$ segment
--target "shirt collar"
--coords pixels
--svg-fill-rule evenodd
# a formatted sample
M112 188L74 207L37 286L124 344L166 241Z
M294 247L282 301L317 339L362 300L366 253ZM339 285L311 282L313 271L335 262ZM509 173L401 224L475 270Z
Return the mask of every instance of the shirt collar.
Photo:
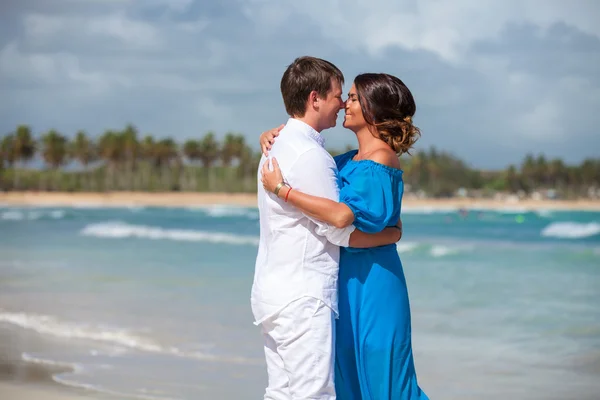
M290 118L286 125L294 128L308 136L317 142L321 147L325 147L325 139L322 135L309 125L304 122L294 118Z

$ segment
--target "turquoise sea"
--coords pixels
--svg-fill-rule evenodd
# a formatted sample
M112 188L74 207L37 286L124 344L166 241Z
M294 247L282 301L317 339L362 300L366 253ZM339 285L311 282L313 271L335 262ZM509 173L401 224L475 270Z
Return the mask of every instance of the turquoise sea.
M72 372L54 375L57 382L130 399L261 399L266 379L259 329L253 325L249 301L258 237L258 211L253 208L217 206L181 208L105 208L89 205L75 208L57 207L24 208L0 206L0 329L9 330L18 338L13 345L28 362L72 366ZM404 236L398 246L407 278L411 302L415 359L420 384L432 399L600 399L600 212L534 211L515 209L498 210L414 209L403 209Z

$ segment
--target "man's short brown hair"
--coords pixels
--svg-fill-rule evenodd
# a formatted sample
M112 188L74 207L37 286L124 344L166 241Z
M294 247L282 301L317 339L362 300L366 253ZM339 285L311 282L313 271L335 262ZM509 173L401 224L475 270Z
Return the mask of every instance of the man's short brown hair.
M317 92L320 98L326 98L327 94L331 89L331 85L332 79L337 80L342 86L344 82L344 77L341 71L332 63L322 59L308 56L298 57L292 64L287 67L281 81L281 91L287 113L293 117L304 117L306 110L306 103L310 94L313 90Z

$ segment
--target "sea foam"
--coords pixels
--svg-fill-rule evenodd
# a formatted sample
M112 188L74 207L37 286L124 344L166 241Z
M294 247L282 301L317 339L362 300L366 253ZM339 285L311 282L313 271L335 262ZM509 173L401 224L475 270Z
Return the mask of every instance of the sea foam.
M251 219L259 219L259 214L257 208L252 208L237 206L211 205L207 206L188 207L188 211L201 212L209 216L215 218L222 218L241 217Z
M218 243L237 245L258 245L259 240L258 237L246 235L238 235L225 233L195 230L175 229L167 229L153 226L137 225L130 224L120 221L108 221L87 225L81 230L80 235L87 236L105 238L137 238L161 240L188 241Z
M9 221L23 221L28 220L51 219L55 219L55 220L64 218L67 213L63 210L46 210L42 209L24 210L15 209L11 210L7 210L0 212L0 220Z
M544 228L541 232L541 236L546 237L550 237L566 239L579 239L596 236L600 234L600 223L594 222L587 223L571 222L555 222Z

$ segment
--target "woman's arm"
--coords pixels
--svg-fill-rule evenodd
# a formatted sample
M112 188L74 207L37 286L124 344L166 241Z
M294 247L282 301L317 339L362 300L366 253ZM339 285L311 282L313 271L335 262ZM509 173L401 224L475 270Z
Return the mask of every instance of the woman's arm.
M279 193L279 197L310 216L339 228L344 228L350 225L354 222L354 214L346 204L337 202L324 198L314 196L303 193L288 186L284 186Z
M341 203L325 198L314 196L295 190L285 183L276 159L272 158L273 171L269 170L268 161L263 165L262 172L262 182L265 189L276 194L280 198L297 208L307 215L311 217L327 223L339 228L343 228L351 225L354 221L354 215L350 208L345 204Z
M394 227L386 227L383 231L371 234L365 233L357 229L354 230L350 236L349 247L358 248L368 248L377 247L398 242L402 236L402 231L401 227L398 226Z
M339 228L343 228L352 224L354 220L354 215L348 206L343 203L337 203L324 198L308 195L299 191L290 189L288 185L279 190L279 197L284 199L287 195L287 202L302 210L305 214L333 225ZM360 248L368 248L381 246L398 242L401 239L403 231L401 218L395 227L387 227L380 232L369 234L356 229L351 233L349 243L349 247ZM311 213L307 209L313 210ZM334 216L337 212L338 216Z

